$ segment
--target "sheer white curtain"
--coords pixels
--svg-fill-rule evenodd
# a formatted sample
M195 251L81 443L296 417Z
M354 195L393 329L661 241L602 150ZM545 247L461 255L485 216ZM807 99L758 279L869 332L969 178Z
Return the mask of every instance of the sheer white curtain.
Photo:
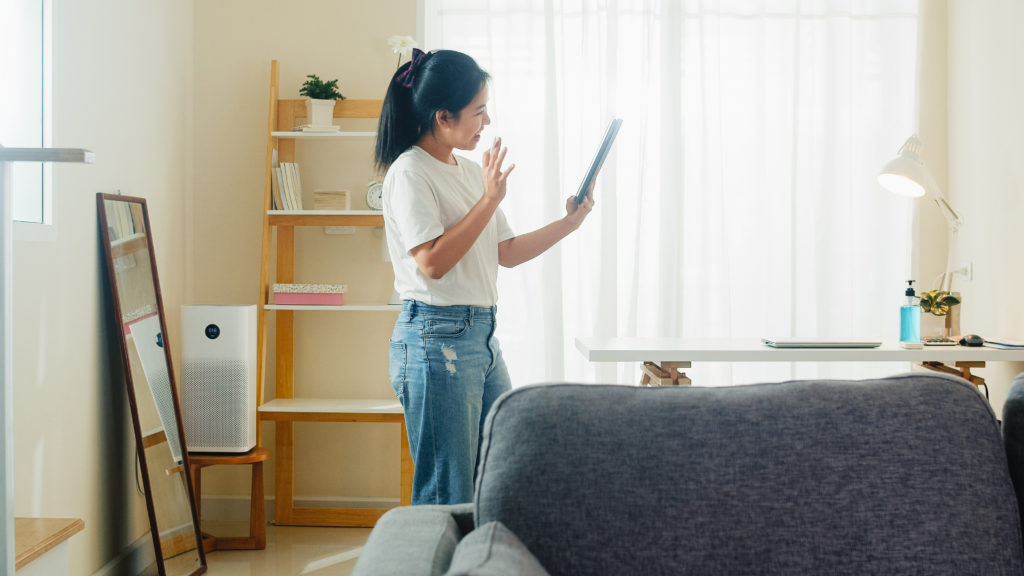
M647 336L713 338L757 338L771 334L898 338L898 310L910 267L913 203L883 192L876 183L876 172L915 128L917 0L425 0L425 49L457 49L471 54L492 76L490 112L494 123L484 137L502 136L516 165L503 206L517 232L528 231L563 215L565 198L574 191L609 119L617 115L625 120L596 192L596 209L581 229L543 257L499 275L499 333L516 384L563 380L635 383L639 378L636 365L588 364L575 349L576 336ZM907 365L767 364L701 364L686 372L699 384L719 385L800 377L863 377L906 369Z

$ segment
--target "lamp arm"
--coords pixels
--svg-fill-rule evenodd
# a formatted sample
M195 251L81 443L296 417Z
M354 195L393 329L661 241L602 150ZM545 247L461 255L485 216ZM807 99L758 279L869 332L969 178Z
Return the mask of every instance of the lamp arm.
M957 232L963 224L963 218L946 200L941 188L935 180L929 169L925 168L925 176L927 180L925 187L946 219L953 232Z
M954 232L956 232L963 224L963 218L957 211L953 209L941 194L937 192L934 197L935 202L938 206Z

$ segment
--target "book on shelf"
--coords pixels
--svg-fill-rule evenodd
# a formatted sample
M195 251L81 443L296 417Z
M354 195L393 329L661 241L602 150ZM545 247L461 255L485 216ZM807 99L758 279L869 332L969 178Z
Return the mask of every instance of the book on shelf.
M276 210L281 210L283 205L281 194L281 182L277 151L275 148L272 153L271 166L271 179L272 201L271 209Z
M293 173L294 181L293 196L294 206L293 210L302 210L303 208L302 204L301 181L298 166L295 162L290 163Z
M340 126L334 125L323 125L319 126L307 124L297 126L292 130L297 131L305 132L324 133L340 132Z
M350 204L348 192L343 190L315 190L313 194L314 204L314 210L345 211L350 209Z
M301 183L297 164L293 162L282 162L283 173L285 181L284 190L286 197L284 200L286 210L302 210L301 195Z
M283 206L281 192L280 167L271 168L272 174L272 180L271 184L272 190L272 205L271 209L276 210L281 210Z
M283 166L279 166L274 169L276 182L278 185L278 194L279 198L274 198L276 205L276 210L288 210L288 203L287 180L285 174L285 169Z

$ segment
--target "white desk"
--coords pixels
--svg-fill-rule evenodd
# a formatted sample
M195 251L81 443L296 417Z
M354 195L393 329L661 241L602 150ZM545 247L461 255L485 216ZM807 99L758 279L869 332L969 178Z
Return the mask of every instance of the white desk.
M582 338L577 337L576 348L591 362L643 362L643 384L688 384L689 380L678 369L690 367L692 362L878 362L904 361L921 363L929 368L957 374L979 385L985 383L982 379L970 373L971 368L979 368L989 361L1024 361L1024 350L1010 350L981 347L947 346L926 346L920 350L906 350L896 342L885 342L878 348L850 348L778 349L765 346L755 339L728 339L718 340L638 337ZM953 363L956 367L941 367L940 363Z

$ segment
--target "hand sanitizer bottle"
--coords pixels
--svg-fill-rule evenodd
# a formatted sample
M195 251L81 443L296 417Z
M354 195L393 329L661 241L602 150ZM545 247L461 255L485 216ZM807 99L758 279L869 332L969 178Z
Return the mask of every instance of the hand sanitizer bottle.
M921 315L921 308L917 301L914 290L912 285L915 280L908 280L908 287L905 292L906 300L905 304L901 307L900 324L900 342L909 342L920 343Z

